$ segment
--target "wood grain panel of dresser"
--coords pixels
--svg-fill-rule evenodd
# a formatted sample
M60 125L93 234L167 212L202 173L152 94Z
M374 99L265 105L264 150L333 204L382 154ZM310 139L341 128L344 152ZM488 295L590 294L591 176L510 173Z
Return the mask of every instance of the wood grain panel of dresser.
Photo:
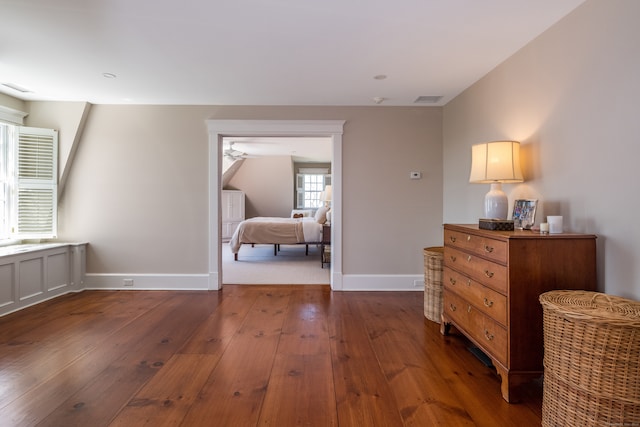
M477 225L461 225L445 224L444 229L443 307L441 332L447 335L451 323L490 357L501 379L501 390L503 398L508 402L515 401L518 386L543 374L543 335L542 310L538 296L547 291L557 289L573 289L596 290L596 235L566 233L558 234L542 234L528 230L502 231L480 230Z

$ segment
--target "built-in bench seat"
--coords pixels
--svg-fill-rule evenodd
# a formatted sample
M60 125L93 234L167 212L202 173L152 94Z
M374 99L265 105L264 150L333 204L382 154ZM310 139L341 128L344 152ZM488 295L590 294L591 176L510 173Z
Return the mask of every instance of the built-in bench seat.
M50 243L38 243L22 244L0 247L0 316L69 292L83 290L86 267L85 255L86 249L86 243L48 242Z

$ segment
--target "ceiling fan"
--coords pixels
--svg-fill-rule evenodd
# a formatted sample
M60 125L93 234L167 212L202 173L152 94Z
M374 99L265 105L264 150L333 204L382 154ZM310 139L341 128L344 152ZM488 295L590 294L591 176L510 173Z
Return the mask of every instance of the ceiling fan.
M256 157L240 151L234 149L233 146L234 142L232 140L229 144L228 148L223 151L223 155L227 158L233 160L251 158Z

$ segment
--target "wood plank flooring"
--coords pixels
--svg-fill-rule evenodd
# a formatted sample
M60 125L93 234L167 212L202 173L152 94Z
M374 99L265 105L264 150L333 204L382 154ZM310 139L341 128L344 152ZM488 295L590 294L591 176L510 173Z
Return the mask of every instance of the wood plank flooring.
M0 426L323 426L540 426L541 418L542 382L526 384L520 404L507 404L501 397L499 376L468 351L469 342L458 333L443 337L439 332L439 325L424 318L422 292L332 292L328 286L258 285L227 285L220 291L90 291L67 295L0 318Z

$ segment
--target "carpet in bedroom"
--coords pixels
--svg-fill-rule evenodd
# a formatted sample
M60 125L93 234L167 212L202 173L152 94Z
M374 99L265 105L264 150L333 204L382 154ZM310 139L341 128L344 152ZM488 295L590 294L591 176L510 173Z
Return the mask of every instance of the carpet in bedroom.
M222 243L222 272L223 284L330 284L330 266L326 264L321 268L319 246L309 244L309 256L305 255L305 245L282 245L277 255L273 256L273 245L257 245L253 247L244 244L239 251L238 261L233 261L233 255L227 243Z

